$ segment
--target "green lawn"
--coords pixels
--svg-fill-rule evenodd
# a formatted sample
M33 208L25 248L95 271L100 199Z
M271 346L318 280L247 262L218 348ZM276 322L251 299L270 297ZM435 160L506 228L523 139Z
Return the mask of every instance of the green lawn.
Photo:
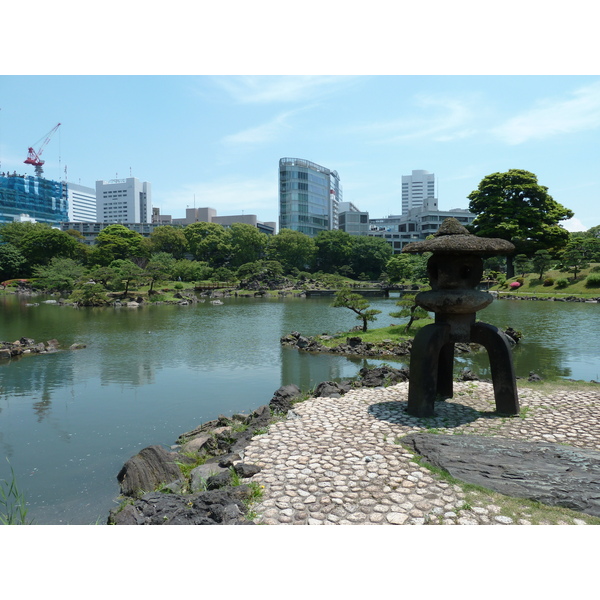
M600 275L600 272L592 272L592 268L599 266L599 263L592 263L590 267L579 272L575 281L571 274L555 270L551 270L545 273L541 281L538 274L526 274L523 285L515 290L512 290L508 287L492 286L491 290L500 292L503 295L530 295L552 297L557 297L574 296L584 298L596 298L600 297L600 287L590 287L586 286L586 279L589 274ZM567 281L567 285L564 287L557 286L557 282L562 279ZM555 282L551 285L544 285L544 281L551 278ZM508 286L512 282L516 281L517 277L507 280Z

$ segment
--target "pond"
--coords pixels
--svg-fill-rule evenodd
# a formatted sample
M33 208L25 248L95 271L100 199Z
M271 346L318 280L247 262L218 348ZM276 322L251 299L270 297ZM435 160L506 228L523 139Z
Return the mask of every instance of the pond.
M79 341L87 348L0 362L0 454L9 459L0 461L0 479L9 479L12 465L18 485L27 497L30 517L40 524L103 524L119 493L116 476L124 462L144 447L155 444L172 445L180 434L218 416L251 411L269 401L278 387L293 382L305 390L322 381L355 376L361 367L393 362L301 353L279 345L280 337L295 330L307 335L346 330L358 324L350 310L331 307L331 299L275 299L229 298L217 306L207 302L189 306L146 306L139 308L96 308L78 309L51 305L25 306L30 299L8 296L0 297L0 340L12 341L24 336L40 341L56 338L64 349ZM526 377L531 370L546 378L564 377L599 380L600 304L503 301L494 303L479 314L482 321L523 331L524 339L514 353L517 376ZM456 361L457 372L466 366L489 378L487 356L483 354L471 354ZM398 298L371 299L371 306L382 311L373 327L400 322L389 316Z

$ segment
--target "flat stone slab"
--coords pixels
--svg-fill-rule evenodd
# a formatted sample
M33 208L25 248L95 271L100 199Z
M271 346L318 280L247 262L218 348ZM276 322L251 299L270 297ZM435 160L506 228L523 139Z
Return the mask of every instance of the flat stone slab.
M546 505L559 506L600 517L600 451L552 443L534 442L470 435L450 435L415 433L402 438L401 443L421 456L430 464L445 470L458 480L478 485L509 496L525 498L538 501Z

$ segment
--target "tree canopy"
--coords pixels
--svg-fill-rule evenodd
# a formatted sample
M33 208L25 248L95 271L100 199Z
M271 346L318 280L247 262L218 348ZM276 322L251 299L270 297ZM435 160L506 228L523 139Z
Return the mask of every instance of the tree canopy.
M134 258L139 258L143 256L145 248L144 239L142 235L120 224L112 224L101 230L97 237L94 253L90 253L99 264L108 265L116 260L128 260Z
M230 254L229 236L223 226L217 223L197 222L186 226L183 231L188 243L189 250L196 260L203 261L207 261L221 267Z
M393 254L391 246L384 239L376 237L358 236L353 240L351 256L351 266L355 276L359 277L363 275L371 279L376 279L384 269L387 263Z
M86 250L84 244L78 241L72 236L47 224L24 222L13 222L0 226L0 241L11 244L26 261L20 265L21 275L30 275L36 266L48 264L54 257L77 259L83 258Z
M182 228L178 228L168 225L163 225L155 228L150 236L151 253L169 252L175 259L182 259L188 248L188 244Z
M521 253L530 256L538 249L561 249L567 242L570 234L558 222L571 218L575 213L557 202L548 194L548 188L539 184L536 175L525 170L513 169L503 173L493 173L483 178L477 189L469 194L469 210L477 215L469 228L474 234L485 237L496 237L511 241L515 245L517 254ZM508 276L513 276L511 256L507 259Z
M285 273L288 273L295 268L301 271L306 271L311 267L316 253L316 245L314 239L300 232L284 228L277 234L270 237L267 252L267 259L278 261L283 265Z
M249 262L254 262L259 260L264 257L268 243L268 236L250 224L240 223L235 223L230 226L228 230L230 250L230 264L234 267L238 267Z
M341 267L350 263L352 253L353 239L351 235L341 230L321 231L314 239L316 247L315 264L315 269L328 273L335 273Z
M13 244L6 243L0 245L0 281L2 281L19 277L23 273L22 269L26 263L26 259Z

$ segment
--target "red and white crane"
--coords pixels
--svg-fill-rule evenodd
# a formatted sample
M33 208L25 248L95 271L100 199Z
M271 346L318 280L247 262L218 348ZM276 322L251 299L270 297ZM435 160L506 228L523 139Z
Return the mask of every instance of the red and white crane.
M42 165L43 165L45 161L41 160L41 154L53 135L61 124L59 122L54 128L34 144L36 145L43 140L43 142L39 148L40 149L36 152L33 147L28 147L28 156L24 163L34 165L36 175L41 177L43 173Z

